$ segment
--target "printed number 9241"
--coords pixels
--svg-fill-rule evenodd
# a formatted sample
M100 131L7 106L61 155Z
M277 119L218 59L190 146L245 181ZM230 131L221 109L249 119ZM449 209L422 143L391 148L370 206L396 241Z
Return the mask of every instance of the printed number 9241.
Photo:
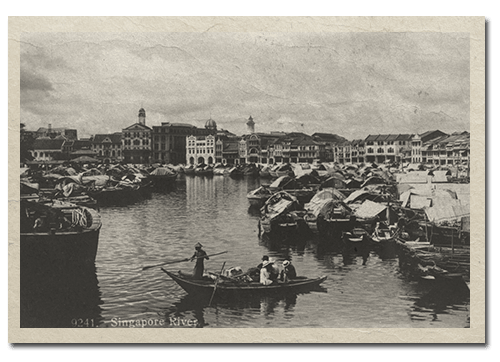
M71 323L73 327L90 328L95 327L94 320L95 319L84 319L81 318L77 319L73 319L72 318Z

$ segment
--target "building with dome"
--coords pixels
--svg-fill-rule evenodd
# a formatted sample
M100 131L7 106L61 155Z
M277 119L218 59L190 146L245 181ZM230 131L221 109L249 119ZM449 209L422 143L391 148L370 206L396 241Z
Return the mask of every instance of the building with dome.
M216 161L216 147L217 125L215 121L211 118L205 122L205 129L194 128L192 134L186 137L186 155L185 160L188 165L201 164L214 164Z

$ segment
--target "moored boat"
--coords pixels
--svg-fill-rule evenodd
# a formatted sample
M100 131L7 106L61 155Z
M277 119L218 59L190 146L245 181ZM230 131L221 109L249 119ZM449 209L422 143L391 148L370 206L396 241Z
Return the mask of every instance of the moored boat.
M397 229L393 229L376 227L372 235L371 236L372 241L376 244L380 245L395 242L397 237L399 233Z
M194 171L194 174L197 176L213 176L213 169L211 166L205 165L207 166L196 167Z
M240 178L244 176L244 174L242 169L240 166L236 166L232 168L228 171L228 173L231 178Z
M99 213L93 209L53 200L48 202L37 202L21 200L21 215L20 219L21 225L20 239L21 253L21 265L40 265L49 266L54 263L62 265L89 264L94 263L97 251L99 234L102 225Z
M298 202L297 198L284 191L281 191L276 193L267 200L261 210L261 216L259 222L259 229L265 233L270 234L280 234L281 236L294 235L304 230L308 230L304 220L304 216L305 212Z
M273 195L273 192L269 190L270 189L265 186L260 186L260 187L254 190L250 191L247 195L247 199L248 199L251 206L258 207L262 207L267 200Z
M222 278L218 281L216 291L217 295L226 294L261 293L269 294L278 293L298 293L308 291L318 286L327 279L326 275L321 277L313 278L300 277L293 279L286 283L280 283L268 285L263 285L258 282L240 282L231 280L227 278ZM168 275L183 289L190 294L199 294L210 295L214 292L215 280L196 279L181 273L173 273L161 268Z
M178 176L178 172L168 167L158 167L150 173L150 177L155 187L165 187L173 185Z

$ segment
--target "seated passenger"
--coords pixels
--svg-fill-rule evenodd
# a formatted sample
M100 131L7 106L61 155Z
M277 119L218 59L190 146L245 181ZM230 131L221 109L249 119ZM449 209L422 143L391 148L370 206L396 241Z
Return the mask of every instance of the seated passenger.
M283 265L284 269L281 272L281 277L280 279L285 282L286 282L297 277L296 269L295 268L288 259L283 262Z
M269 261L269 257L266 255L264 255L261 260L263 261L257 266L257 269L261 270L260 269L262 268L263 264L265 261Z
M270 285L274 283L275 282L272 278L273 270L273 263L268 261L264 261L262 267L260 271L260 283L264 285Z

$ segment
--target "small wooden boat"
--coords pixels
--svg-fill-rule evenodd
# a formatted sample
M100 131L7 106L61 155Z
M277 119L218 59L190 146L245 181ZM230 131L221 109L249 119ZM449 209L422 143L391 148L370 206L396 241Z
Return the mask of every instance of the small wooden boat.
M189 165L191 166L187 166L183 168L184 173L185 175L189 175L191 176L195 174L195 166L193 165Z
M303 215L296 213L302 210L302 208L295 197L284 191L280 191L272 195L265 203L261 210L261 216L259 222L259 229L265 233L270 234L277 234L286 235L297 232L301 226L307 227L303 219Z
M352 231L348 232L343 232L343 240L344 242L355 243L360 243L366 240L369 242L369 238L368 234L364 229L360 228L354 228Z
M247 195L247 199L248 199L251 206L258 207L262 207L267 200L273 195L273 192L268 188L264 186L260 186L260 187L254 190L250 191Z
M264 166L259 172L260 179L261 178L269 178L271 177L270 173L271 167L269 166Z
M236 166L232 168L228 171L230 177L233 178L240 178L244 176L244 174L242 168L238 166Z
M231 280L227 278L219 279L216 291L219 295L224 294L259 293L271 294L276 293L298 293L312 290L315 287L317 287L327 279L326 275L321 277L313 278L300 277L293 279L286 283L279 283L266 286L256 282L240 282ZM194 279L190 276L179 272L174 273L161 269L168 275L183 289L190 294L201 294L210 295L214 292L215 280Z
M197 176L213 176L213 168L210 166L205 166L201 167L196 167L194 171L194 174Z
M33 202L22 200L20 220L21 226L20 240L21 258L21 266L28 264L44 267L54 263L72 265L84 263L93 264L97 253L99 234L102 225L99 213L92 209L54 200L43 202Z
M270 176L274 178L277 178L283 176L287 176L294 177L295 175L293 168L291 164L284 164L280 165L277 165L270 170Z
M173 185L178 175L178 172L168 167L158 167L150 173L150 177L155 187L164 187Z
M376 228L371 236L372 241L376 244L386 244L391 242L395 242L397 237L398 233L396 229L378 229Z

